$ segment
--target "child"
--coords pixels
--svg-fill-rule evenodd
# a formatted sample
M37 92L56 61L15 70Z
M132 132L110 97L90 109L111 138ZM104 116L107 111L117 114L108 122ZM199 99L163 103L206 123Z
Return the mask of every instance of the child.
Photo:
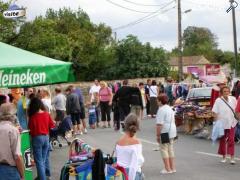
M89 117L89 124L91 129L95 129L95 126L97 118L96 110L96 106L93 101L89 107L88 111Z

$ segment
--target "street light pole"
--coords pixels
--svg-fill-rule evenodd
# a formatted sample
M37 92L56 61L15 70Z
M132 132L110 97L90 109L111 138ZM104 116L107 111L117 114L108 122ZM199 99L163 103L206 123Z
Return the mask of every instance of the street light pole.
M229 12L231 10L232 10L232 14L233 28L233 32L234 48L234 53L235 57L234 64L234 77L237 77L238 73L237 72L238 63L237 65L238 54L237 45L237 40L236 25L235 9L238 5L237 2L236 2L233 0L229 0L230 4L230 8L226 11Z
M182 19L181 15L182 17L181 8L181 0L178 0L178 78L179 82L182 81L183 77L183 67L182 52L182 30L181 17Z

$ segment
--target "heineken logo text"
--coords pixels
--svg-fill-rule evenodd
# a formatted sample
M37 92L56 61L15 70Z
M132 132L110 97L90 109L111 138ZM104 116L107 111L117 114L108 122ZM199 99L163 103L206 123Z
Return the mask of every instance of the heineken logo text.
M5 73L4 70L0 70L0 86L10 86L23 85L21 86L27 85L42 84L46 82L46 73L44 72L31 72L31 71L29 68L26 72L18 73L14 73L13 69L12 71L11 69L10 73Z

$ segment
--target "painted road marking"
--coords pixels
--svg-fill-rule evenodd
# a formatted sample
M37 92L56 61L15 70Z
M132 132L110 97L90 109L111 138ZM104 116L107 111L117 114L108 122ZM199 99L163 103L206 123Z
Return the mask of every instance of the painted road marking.
M195 152L195 153L204 155L208 156L217 157L221 158L222 156L217 154L204 152L198 151ZM235 158L235 160L240 160L240 158ZM228 156L227 158L229 158Z

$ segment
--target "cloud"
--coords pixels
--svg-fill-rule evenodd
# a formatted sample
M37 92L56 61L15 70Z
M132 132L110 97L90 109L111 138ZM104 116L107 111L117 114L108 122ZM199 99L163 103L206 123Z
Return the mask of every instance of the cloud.
M124 0L110 0L111 2L104 0L42 0L38 1L32 0L19 0L15 2L19 5L27 7L27 20L33 20L35 16L44 15L48 8L52 8L56 10L60 8L68 7L76 11L80 6L90 17L92 22L97 23L104 23L113 28L128 24L149 14L146 13L134 12L123 8L113 4L114 3L124 7L138 11L151 12L158 10L159 6L143 6L129 3ZM192 11L186 14L182 14L182 22L183 30L188 26L208 27L218 38L219 47L225 50L233 50L232 20L231 13L226 13L226 9L230 6L229 1L225 0L182 0L182 12L188 9L192 9ZM119 29L116 31L119 39L123 38L130 34L137 35L142 42L146 42L148 41L155 46L162 46L167 49L170 50L177 45L177 9L175 8L163 14L160 14L148 20L132 26L129 26L124 29ZM148 4L162 4L170 2L172 0L128 0L135 3ZM239 17L240 17L240 10L239 6L236 10L237 24L237 33L240 37ZM177 4L173 3L168 8L172 7ZM6 2L9 0L3 0Z

